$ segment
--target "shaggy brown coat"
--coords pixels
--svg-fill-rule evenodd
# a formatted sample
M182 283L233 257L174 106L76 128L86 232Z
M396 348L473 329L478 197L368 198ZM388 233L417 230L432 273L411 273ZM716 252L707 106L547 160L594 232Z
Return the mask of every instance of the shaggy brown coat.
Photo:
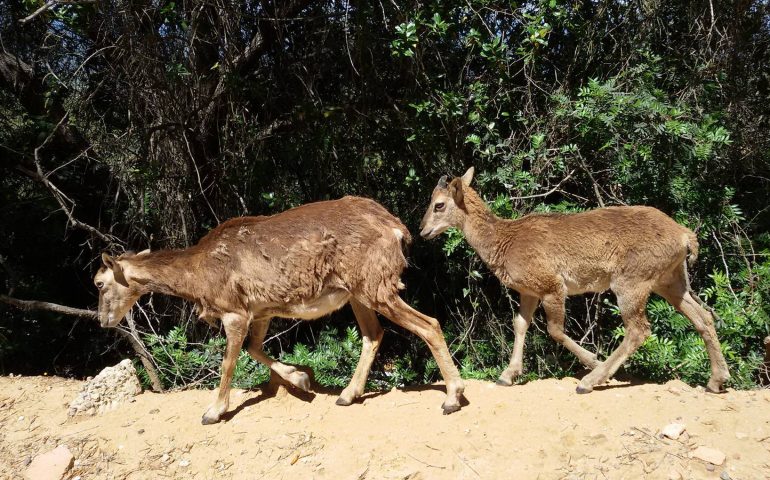
M524 338L538 303L542 302L546 315L549 334L576 355L583 364L594 370L581 380L578 393L588 393L596 385L606 382L650 334L650 326L644 310L651 291L659 294L690 319L704 340L711 363L711 377L708 383L708 390L720 392L729 375L715 330L712 315L690 291L686 260L695 261L698 247L696 235L658 210L650 207L609 207L576 214L532 214L516 220L502 219L494 215L470 184L474 173L472 167L465 175L448 183L443 177L433 192L431 202L421 224L421 236L431 239L451 227L461 228L467 241L503 283L521 294L521 308L514 320L515 342L510 364L497 382L509 386L523 371ZM595 356L564 334L565 299L568 295L604 291L610 288L616 295L626 331L623 343L602 363Z
M305 373L269 358L261 348L271 317L317 319L350 302L363 334L363 351L353 378L338 400L339 405L348 405L362 394L367 376L383 333L375 311L417 334L429 344L447 384L447 398L443 406L445 414L459 409L463 385L446 346L438 321L411 309L399 296L400 276L407 264L402 248L412 240L406 227L383 207L372 200L356 197L345 197L338 200L308 204L268 217L245 217L228 220L211 231L194 246L181 250L164 250L117 257L103 256L104 265L96 275L95 282L100 291L99 315L103 326L115 326L142 294L156 292L178 296L195 303L201 318L211 322L221 319L227 336L227 344L218 399L203 416L203 424L215 423L228 408L229 385L236 358L246 336L249 332L248 353L299 388L307 390L310 382Z

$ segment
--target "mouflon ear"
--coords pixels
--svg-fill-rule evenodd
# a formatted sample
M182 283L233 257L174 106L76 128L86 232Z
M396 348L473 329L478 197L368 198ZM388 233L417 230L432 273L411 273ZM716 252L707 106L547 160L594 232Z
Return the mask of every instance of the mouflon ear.
M150 248L143 250L137 253L136 256L140 256L145 255L151 252Z
M115 281L124 286L128 288L128 283L125 277L123 269L118 260L112 257L105 253L102 253L102 261L105 266L111 270L112 270Z
M439 180L436 188L445 189L447 188L447 175L443 175Z
M120 264L116 259L113 263L112 271L116 282L120 284L125 287L129 286L124 273L123 268Z
M464 185L469 186L473 178L475 170L473 166L471 166L465 173L461 178Z
M459 207L464 210L465 209L463 187L461 178L455 178L448 184L448 191L455 204Z

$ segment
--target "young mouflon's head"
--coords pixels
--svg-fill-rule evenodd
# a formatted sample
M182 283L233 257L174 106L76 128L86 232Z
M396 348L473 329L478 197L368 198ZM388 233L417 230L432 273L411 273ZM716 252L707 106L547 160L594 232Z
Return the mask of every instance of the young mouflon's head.
M94 283L99 291L98 317L102 327L115 327L125 316L141 295L139 284L133 284L127 280L124 263L125 263L124 255L116 258L103 252L102 257L102 265L94 277Z
M462 226L466 213L463 190L463 186L469 186L474 174L474 167L470 167L462 177L457 177L448 182L446 176L442 176L432 193L429 206L422 220L420 235L426 239L432 239L444 232L449 228Z

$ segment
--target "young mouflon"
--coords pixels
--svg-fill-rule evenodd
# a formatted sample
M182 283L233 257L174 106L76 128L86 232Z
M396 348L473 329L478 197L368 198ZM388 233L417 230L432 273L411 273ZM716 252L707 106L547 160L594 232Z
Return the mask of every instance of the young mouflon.
M544 306L549 334L573 353L591 372L582 378L577 388L577 393L587 393L611 378L625 360L641 345L651 332L645 309L649 295L654 292L663 297L692 322L705 343L711 365L711 375L706 388L712 392L720 392L730 375L720 348L712 315L690 289L687 268L697 257L698 245L695 234L655 208L642 206L607 207L574 214L531 214L515 220L502 219L494 215L470 184L475 173L472 166L463 176L448 181L443 176L433 191L430 204L421 224L421 236L430 240L453 226L462 231L467 241L503 284L521 293L520 310L513 320L515 339L510 365L500 376L497 384L510 385L523 371L523 352L525 336L539 302ZM616 294L626 333L621 345L603 362L564 333L565 302L566 296L592 292L602 292L609 288Z

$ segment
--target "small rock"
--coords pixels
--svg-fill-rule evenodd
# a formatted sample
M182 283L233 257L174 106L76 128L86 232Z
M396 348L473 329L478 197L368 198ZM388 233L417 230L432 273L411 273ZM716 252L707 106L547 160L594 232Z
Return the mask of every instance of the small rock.
M677 470L671 470L668 475L668 480L682 480L683 477L682 476Z
M157 408L151 410L150 409L149 414L155 414L159 413L160 410Z
M166 463L170 460L170 456L168 454L164 453L161 458L161 462Z
M61 480L72 467L74 459L72 454L66 446L61 445L50 451L35 458L26 470L24 476L25 480Z
M722 452L716 449L711 448L702 446L700 446L690 453L690 456L704 461L709 463L713 465L722 465L726 459L726 455Z
M723 480L732 480L729 474L725 471L723 471L720 475L720 479Z
M185 459L184 459L180 461L179 464L180 467L186 467L190 465L190 461Z
M146 431L143 429L139 429L138 432L138 434L142 434Z
M683 432L684 432L686 427L685 424L677 423L672 423L665 426L661 431L662 435L671 439L674 440L678 439Z
M709 464L706 465L706 470L712 472L715 470L715 466L714 465L709 463Z
M593 445L604 443L608 441L606 435L602 434L597 434L595 435L591 435L590 439Z

